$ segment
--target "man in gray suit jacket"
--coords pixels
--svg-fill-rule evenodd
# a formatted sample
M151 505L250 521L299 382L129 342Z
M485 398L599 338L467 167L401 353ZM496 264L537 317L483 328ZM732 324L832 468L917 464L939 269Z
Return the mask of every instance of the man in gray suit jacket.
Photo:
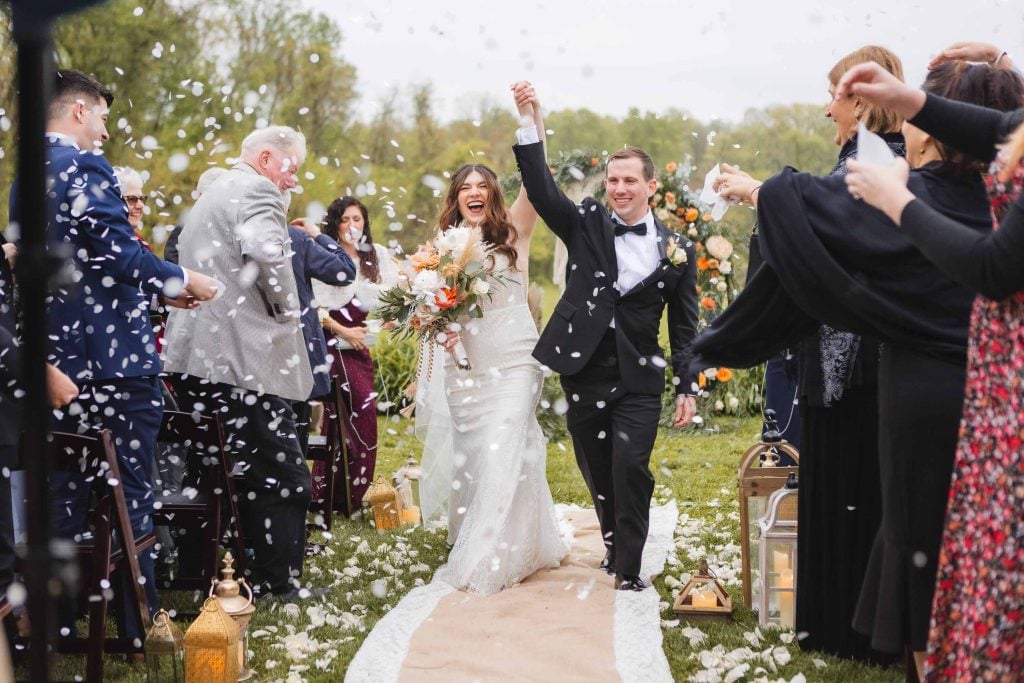
M196 203L183 228L179 244L180 265L216 277L223 285L223 294L199 309L171 311L165 336L164 371L171 373L183 409L221 413L226 429L228 447L245 471L245 490L241 498L243 528L255 554L250 566L254 588L262 593L296 597L305 551L305 520L310 497L310 474L298 443L291 401L307 399L314 383L300 325L297 290L291 262L283 193L296 185L296 172L305 155L305 137L289 127L274 126L255 131L242 142L241 162L218 178Z

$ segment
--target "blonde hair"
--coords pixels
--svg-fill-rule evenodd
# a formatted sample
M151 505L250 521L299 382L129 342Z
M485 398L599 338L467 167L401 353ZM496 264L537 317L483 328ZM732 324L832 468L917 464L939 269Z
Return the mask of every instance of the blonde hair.
M874 62L893 75L901 81L905 80L901 61L898 56L886 48L874 45L869 45L860 48L842 58L833 66L828 75L828 79L833 86L837 85L841 77L851 68L863 63ZM877 133L892 133L900 131L904 119L894 112L874 105L863 103L864 112L859 119L871 131Z

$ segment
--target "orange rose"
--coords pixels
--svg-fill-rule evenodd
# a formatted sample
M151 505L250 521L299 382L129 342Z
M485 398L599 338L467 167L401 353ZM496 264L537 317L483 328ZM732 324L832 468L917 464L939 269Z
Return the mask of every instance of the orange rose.
M704 309L710 311L714 310L717 305L714 299L708 296L706 296L702 299L701 303Z
M677 169L678 167L676 163L674 162L670 162L666 164L666 171L670 173L674 173Z
M453 308L457 302L457 294L455 288L442 288L439 293L435 294L435 303L440 309L445 310Z
M707 258L702 256L697 259L697 264L698 270L703 271L707 270L709 262Z
M698 375L698 387L703 388L707 385L707 381L706 377L702 371Z
M676 215L680 217L684 217L686 211L682 208L678 208L676 211Z
M440 260L440 256L425 246L422 246L413 254L409 258L415 270L419 271L436 268Z
M709 214L704 214L702 218L703 222L711 222L712 218L713 217Z
M732 379L733 373L730 369L726 368L719 368L716 375L716 380L720 382L726 382Z
M692 222L696 221L699 215L699 211L695 207L691 207L686 210L684 218L685 222Z
M698 241L699 242L695 242L695 251L699 252L703 250L703 245L702 243Z
M670 192L666 192L664 196L666 204L673 204L677 201L674 193Z
M591 160L591 167L596 167L599 165L600 161L597 157L592 157Z
M712 258L707 260L707 267L713 270L719 268L719 263L718 259Z

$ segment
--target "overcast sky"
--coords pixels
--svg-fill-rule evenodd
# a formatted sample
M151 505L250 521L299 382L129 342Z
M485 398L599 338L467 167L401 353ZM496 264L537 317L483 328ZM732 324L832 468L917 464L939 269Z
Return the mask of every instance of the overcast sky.
M779 103L826 101L827 72L838 58L864 44L876 43L893 49L903 60L909 82L920 83L929 57L951 42L971 39L997 43L1024 64L1024 2L1018 0L847 1L809 0L522 0L301 0L335 19L343 31L343 55L358 71L361 117L371 116L384 92L428 81L434 86L436 112L445 119L470 112L482 96L505 102L507 84L524 77L535 84L546 110L581 107L621 117L631 106L660 113L672 107L684 108L703 120L739 118L747 108Z

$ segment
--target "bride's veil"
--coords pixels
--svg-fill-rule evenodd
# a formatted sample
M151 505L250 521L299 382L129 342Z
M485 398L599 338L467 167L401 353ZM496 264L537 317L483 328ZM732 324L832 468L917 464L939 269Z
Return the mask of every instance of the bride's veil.
M444 371L444 352L428 341L422 340L420 346L421 360L415 399L415 433L424 444L421 462L423 472L420 487L420 502L423 521L426 526L442 525L446 522L451 484L454 474L454 456L451 417L447 401Z

